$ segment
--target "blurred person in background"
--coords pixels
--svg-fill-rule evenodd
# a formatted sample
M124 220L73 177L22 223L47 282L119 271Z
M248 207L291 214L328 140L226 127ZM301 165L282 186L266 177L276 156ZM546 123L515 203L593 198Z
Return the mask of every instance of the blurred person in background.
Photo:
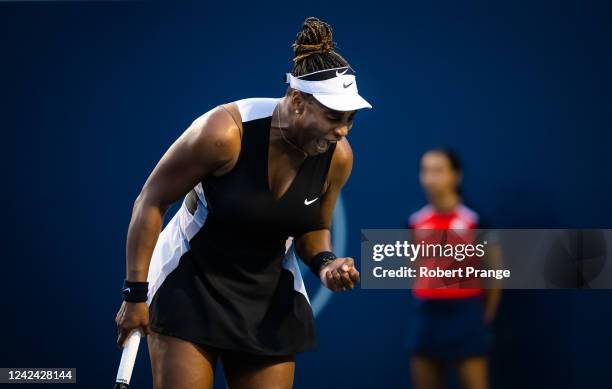
M413 385L417 389L434 389L443 387L445 373L449 368L458 374L459 382L463 388L476 389L488 389L487 359L490 325L495 315L500 298L500 288L483 289L478 280L442 280L438 278L417 278L413 286L415 329L411 335L410 362ZM408 224L415 242L431 242L432 238L439 243L457 243L464 239L473 239L475 235L474 229L482 227L477 213L463 204L460 188L462 177L461 161L454 151L447 149L432 149L423 154L420 163L420 181L429 203L409 217ZM469 258L460 262L451 259L421 259L418 263L448 269L463 267L473 264Z

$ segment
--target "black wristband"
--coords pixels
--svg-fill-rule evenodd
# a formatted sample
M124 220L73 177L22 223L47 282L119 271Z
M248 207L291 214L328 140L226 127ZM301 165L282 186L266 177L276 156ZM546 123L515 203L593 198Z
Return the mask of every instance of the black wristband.
M322 266L327 262L330 262L338 257L332 252L328 251L324 251L317 254L310 259L309 264L310 270L318 277Z
M123 300L129 302L146 302L148 298L147 296L148 292L148 282L136 282L125 280L124 279L124 283L122 292Z

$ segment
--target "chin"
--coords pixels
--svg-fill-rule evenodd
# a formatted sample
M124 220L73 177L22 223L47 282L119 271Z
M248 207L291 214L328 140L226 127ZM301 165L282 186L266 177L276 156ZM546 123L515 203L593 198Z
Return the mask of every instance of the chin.
M313 150L309 150L308 152L308 156L311 157L317 156L322 154L324 153L317 151L319 150L314 149Z

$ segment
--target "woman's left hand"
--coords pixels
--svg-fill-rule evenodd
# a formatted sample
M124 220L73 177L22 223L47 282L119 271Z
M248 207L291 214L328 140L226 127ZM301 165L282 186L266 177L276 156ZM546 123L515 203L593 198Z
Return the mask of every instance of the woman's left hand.
M359 273L355 267L353 258L348 257L346 258L337 258L325 266L321 268L319 276L322 283L329 289L333 291L343 291L353 289L360 277Z

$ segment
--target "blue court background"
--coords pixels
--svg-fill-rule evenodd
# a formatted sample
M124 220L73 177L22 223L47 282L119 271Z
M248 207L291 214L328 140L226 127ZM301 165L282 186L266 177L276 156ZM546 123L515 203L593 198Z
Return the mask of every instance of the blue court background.
M611 8L604 2L423 2L400 5L378 1L373 3L260 2L253 4L226 3L177 5L146 2L54 2L0 3L2 170L2 307L0 359L1 367L77 367L78 387L111 387L121 355L116 347L115 315L120 303L120 288L125 273L124 262L125 238L133 200L161 154L192 120L217 104L245 97L272 97L284 94L283 73L291 68L291 44L305 16L317 16L332 24L339 49L357 71L360 90L375 108L358 114L349 138L355 154L354 171L343 193L349 224L349 254L359 258L359 228L397 228L424 200L416 177L418 156L429 147L451 144L464 157L466 201L497 228L612 227L611 179ZM612 382L608 351L612 348L610 291L523 291L505 293L496 325L491 373L495 388L603 388ZM357 290L334 296L317 320L320 348L298 357L295 388L410 388L403 343L411 322L408 291ZM142 347L132 381L135 388L150 387L150 363Z

